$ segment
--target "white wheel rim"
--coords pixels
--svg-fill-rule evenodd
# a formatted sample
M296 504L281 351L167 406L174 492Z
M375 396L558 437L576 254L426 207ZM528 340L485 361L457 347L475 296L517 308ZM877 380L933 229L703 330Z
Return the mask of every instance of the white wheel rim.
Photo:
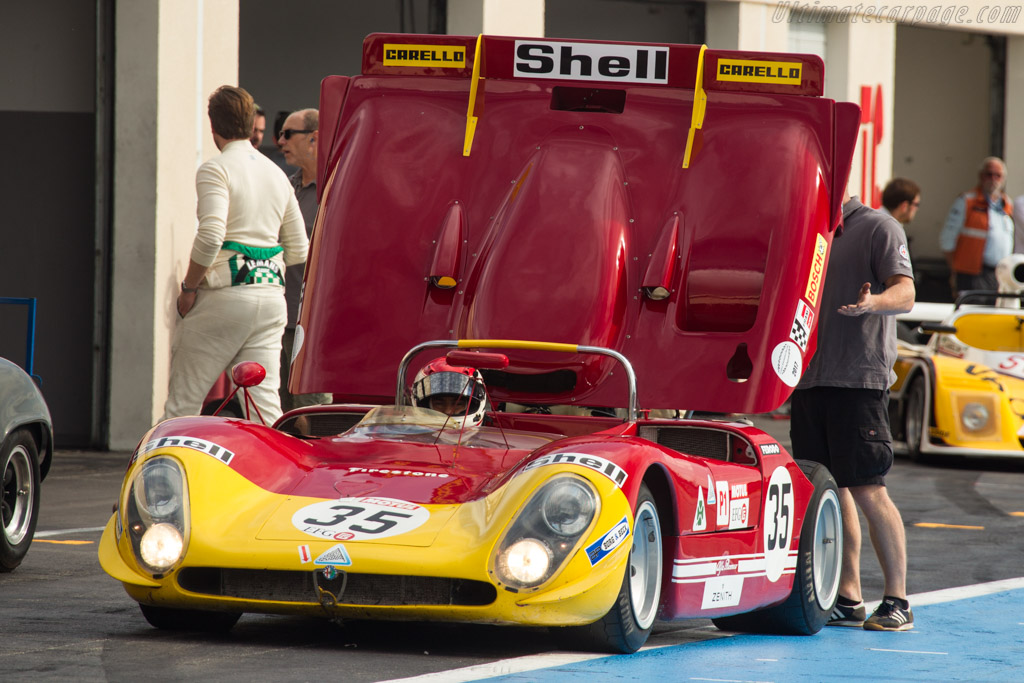
M32 469L31 454L22 445L16 445L12 451L3 471L2 518L4 533L9 544L18 545L23 541L30 528L35 492L32 486Z
M662 549L660 529L656 508L651 501L644 501L637 510L629 566L630 578L629 585L632 610L638 626L642 631L653 625L659 607L662 571Z
M841 511L838 496L835 490L827 489L821 497L816 511L812 555L814 586L817 601L822 610L830 610L838 593L842 558L842 540Z

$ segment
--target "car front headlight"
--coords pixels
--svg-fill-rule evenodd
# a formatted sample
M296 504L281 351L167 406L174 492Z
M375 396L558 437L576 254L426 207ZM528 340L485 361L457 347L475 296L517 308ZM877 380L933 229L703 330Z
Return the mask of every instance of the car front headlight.
M990 415L988 408L980 403L970 402L965 404L961 413L961 421L965 429L970 432L976 432L984 430L989 423Z
M125 523L135 556L140 565L155 575L162 575L175 566L184 555L188 534L188 505L187 484L183 469L176 459L166 456L157 456L144 462L135 473L124 502Z
M494 566L497 579L510 588L520 590L536 588L552 577L571 554L592 524L598 510L598 496L588 481L574 475L565 475L553 478L538 489L524 506L507 531L496 552Z

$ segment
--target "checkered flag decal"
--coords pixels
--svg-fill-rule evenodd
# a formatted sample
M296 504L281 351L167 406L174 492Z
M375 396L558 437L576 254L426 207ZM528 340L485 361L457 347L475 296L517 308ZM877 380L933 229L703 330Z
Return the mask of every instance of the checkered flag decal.
M809 331L802 321L799 319L794 319L791 331L790 336L804 352L805 350L806 352L809 339Z

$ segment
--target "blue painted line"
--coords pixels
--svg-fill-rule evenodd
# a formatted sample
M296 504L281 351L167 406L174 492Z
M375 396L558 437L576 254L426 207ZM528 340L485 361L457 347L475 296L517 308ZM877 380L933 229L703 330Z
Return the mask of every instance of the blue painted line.
M635 680L744 682L848 680L1020 682L1024 676L1024 588L913 608L916 629L904 632L872 632L857 628L827 627L813 637L738 635L644 651L628 656L614 656L485 679L491 681L560 682L574 680Z

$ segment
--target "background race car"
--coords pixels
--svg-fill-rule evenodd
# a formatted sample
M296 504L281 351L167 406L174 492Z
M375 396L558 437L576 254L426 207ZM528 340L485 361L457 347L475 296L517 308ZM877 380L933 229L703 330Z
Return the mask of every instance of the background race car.
M272 427L221 417L178 418L158 425L140 441L99 551L103 568L122 583L150 622L164 628L227 628L244 612L316 614L337 618L416 619L545 626L572 646L628 653L643 645L655 621L708 616L723 628L807 634L823 627L837 594L843 534L835 483L823 467L795 462L774 439L744 423L654 419L650 410L769 411L789 397L815 348L819 296L858 128L858 108L823 99L823 65L816 56L708 50L702 46L402 34L367 37L361 76L325 78L321 93L319 212L307 265L290 390L294 393L331 392L339 404L293 410ZM243 363L233 378L244 387L260 375Z

